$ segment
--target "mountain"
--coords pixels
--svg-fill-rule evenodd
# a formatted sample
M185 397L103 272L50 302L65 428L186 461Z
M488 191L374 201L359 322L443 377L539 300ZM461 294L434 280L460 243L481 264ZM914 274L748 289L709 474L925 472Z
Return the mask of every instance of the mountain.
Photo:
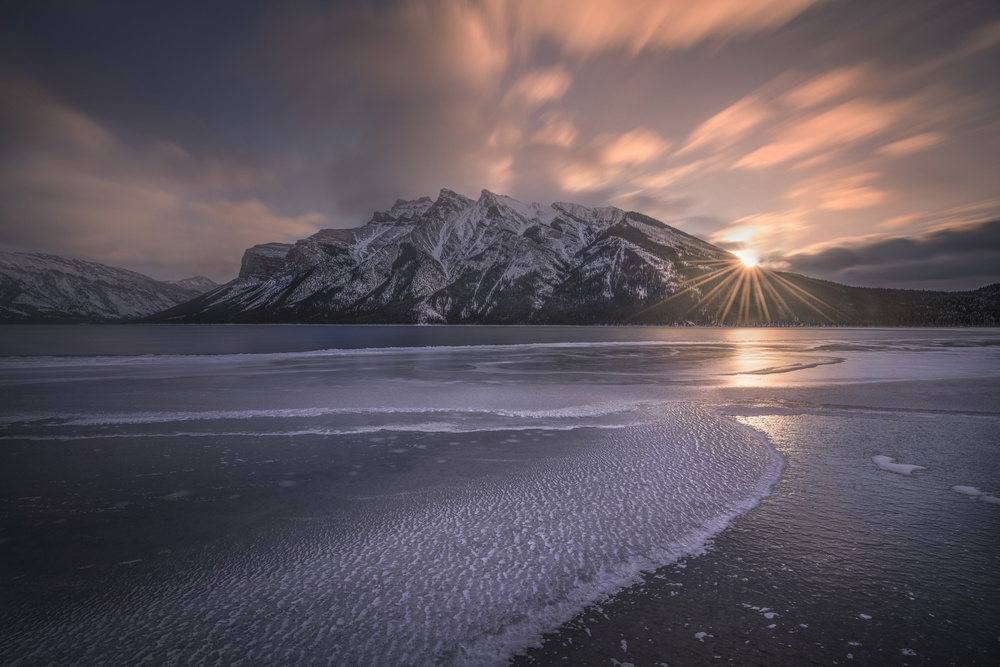
M186 290L197 293L204 293L218 287L218 284L206 277L200 275L179 280L162 281L168 284L178 286Z
M367 224L353 229L328 229L293 244L267 243L246 250L238 279L147 319L160 322L234 322L558 324L919 325L1000 325L1000 302L996 289L954 293L856 288L766 269L745 267L733 254L642 214L609 207L590 208L570 203L528 204L484 190L476 201L446 189L436 199L398 200L388 211L376 212Z
M63 258L56 255L0 252L0 322L98 322L136 319L177 305L197 296L215 284L206 278L200 277L178 281L174 284L158 281L136 272L92 262Z

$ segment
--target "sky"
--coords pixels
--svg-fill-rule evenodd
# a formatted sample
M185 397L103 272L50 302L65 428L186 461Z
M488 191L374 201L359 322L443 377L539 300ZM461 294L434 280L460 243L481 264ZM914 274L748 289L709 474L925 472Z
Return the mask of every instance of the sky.
M164 280L201 274L222 282L236 276L244 249L261 242L293 242L323 228L357 227L395 202L451 189L474 198L485 188L527 202L564 201L637 210L723 247L751 254L768 266L854 285L953 290L972 289L1000 281L1000 4L992 0L448 0L348 2L60 0L0 1L0 250L49 253L130 268Z

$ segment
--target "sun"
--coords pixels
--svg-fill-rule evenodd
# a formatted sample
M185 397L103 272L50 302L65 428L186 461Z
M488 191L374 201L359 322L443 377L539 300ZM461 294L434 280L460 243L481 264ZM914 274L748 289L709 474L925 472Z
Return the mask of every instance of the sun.
M732 253L738 257L744 266L744 267L749 268L755 267L758 263L758 257L756 253L750 250L744 250L740 251L736 251Z

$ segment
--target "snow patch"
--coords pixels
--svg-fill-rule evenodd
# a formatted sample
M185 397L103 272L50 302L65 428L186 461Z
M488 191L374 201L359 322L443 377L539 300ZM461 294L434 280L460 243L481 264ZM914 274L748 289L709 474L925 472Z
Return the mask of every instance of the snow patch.
M872 460L878 468L884 470L907 476L910 476L915 470L925 470L925 467L919 465L895 463L893 458L882 455L872 456Z

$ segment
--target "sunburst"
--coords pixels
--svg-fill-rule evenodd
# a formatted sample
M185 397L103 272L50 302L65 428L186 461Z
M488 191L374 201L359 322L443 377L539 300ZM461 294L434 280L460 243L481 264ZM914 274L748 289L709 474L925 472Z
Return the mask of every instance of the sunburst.
M716 307L715 317L720 324L734 324L738 326L773 323L778 319L794 318L793 305L803 305L831 324L844 315L839 310L816 295L782 275L758 264L757 254L748 251L733 253L733 259L695 260L686 264L701 270L701 274L682 282L682 289L635 314L632 319L688 294L695 302L679 316L683 318L693 311L712 306Z

